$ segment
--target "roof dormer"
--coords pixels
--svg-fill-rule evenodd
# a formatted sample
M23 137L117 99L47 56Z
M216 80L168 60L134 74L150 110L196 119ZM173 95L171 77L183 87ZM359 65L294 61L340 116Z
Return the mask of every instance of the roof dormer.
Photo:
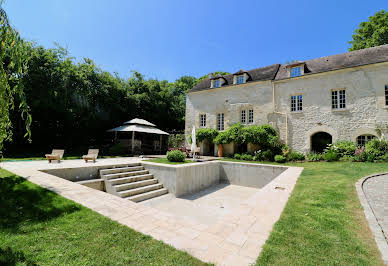
M250 77L248 73L244 69L243 71L242 69L237 72L233 74L233 84L237 84L235 85L246 83Z
M216 75L215 76L211 78L211 88L218 88L222 86L227 84L227 81L222 75L218 74Z
M305 71L305 62L301 62L299 61L297 62L292 63L288 65L287 66L288 76L291 78L300 76L304 75Z

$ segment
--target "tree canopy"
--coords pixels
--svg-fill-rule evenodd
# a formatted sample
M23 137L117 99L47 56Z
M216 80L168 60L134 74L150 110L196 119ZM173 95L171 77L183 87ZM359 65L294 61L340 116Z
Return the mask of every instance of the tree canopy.
M388 44L388 11L383 10L378 12L373 16L369 17L368 21L361 23L352 36L353 41L348 42L352 45L349 49L349 51L359 50L362 49L381 45Z
M3 1L0 1L0 67L0 153L2 152L4 141L12 139L12 123L10 117L10 112L16 108L19 110L24 120L24 126L27 132L25 136L30 136L30 129L31 119L23 88L22 78L25 73L26 69L27 58L25 52L26 45L24 44L17 31L12 28L10 24L6 13L2 7Z

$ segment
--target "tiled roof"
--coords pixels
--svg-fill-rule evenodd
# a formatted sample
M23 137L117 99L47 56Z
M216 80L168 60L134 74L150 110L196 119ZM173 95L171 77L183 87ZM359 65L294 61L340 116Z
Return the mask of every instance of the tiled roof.
M375 47L339 54L315 59L304 61L304 70L305 75L313 74L336 70L383 62L388 62L388 44ZM255 81L278 80L289 78L287 68L291 66L288 64L276 64L265 67L259 68L246 71L242 70L239 71L234 74L219 76L227 80L226 85L221 86L224 87L233 86L233 75L247 73L249 77L247 83ZM210 89L210 78L206 78L193 87L189 92L201 91Z

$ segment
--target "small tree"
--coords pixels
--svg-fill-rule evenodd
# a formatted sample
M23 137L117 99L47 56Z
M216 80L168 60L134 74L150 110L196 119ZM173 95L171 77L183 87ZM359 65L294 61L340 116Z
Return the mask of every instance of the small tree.
M382 10L378 12L373 16L370 16L368 21L360 23L358 30L357 28L352 36L353 41L348 42L353 46L349 48L349 51L359 50L362 49L381 45L388 44L388 11Z
M27 57L24 44L18 33L10 25L6 13L2 7L3 1L0 0L0 81L0 154L2 153L4 141L12 139L11 123L10 116L10 111L15 109L15 102L21 113L22 117L25 121L26 130L27 132L25 136L30 137L31 133L30 131L31 117L29 113L29 108L26 101L21 79L26 70Z

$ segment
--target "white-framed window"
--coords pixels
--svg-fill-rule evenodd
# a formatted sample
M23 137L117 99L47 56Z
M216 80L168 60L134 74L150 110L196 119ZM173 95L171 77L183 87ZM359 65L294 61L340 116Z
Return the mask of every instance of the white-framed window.
M254 117L254 113L253 109L249 109L251 110L248 110L248 123L251 123L249 124L253 123Z
M332 109L345 109L346 107L346 94L345 89L342 89L338 90L333 90L332 93Z
M244 124L246 123L246 110L241 110L241 123Z
M291 98L291 112L302 111L303 109L303 97L300 93L299 95L292 95Z
M224 113L220 113L218 114L217 115L217 130L224 130Z
M385 105L388 106L388 85L385 85Z
M214 88L219 88L221 84L220 81L221 80L214 80Z
M375 136L373 135L360 135L362 136L358 136L357 139L357 144L360 146L365 146L366 143L371 140L375 138Z
M206 127L206 114L200 114L200 127Z
M301 71L301 66L296 66L298 67L292 67L290 70L290 76L292 77L296 77L301 76L302 72Z
M237 75L237 84L241 84L244 83L244 76L243 75L239 75L238 77Z

